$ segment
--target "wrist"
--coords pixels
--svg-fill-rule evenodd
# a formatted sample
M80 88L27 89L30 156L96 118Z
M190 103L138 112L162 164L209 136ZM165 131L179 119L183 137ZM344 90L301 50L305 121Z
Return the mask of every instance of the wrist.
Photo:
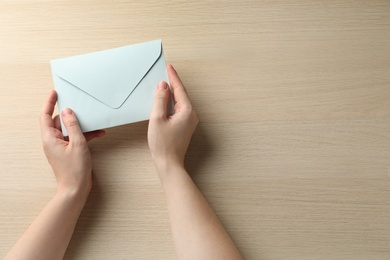
M163 154L164 155L158 154L156 155L152 153L152 157L155 165L158 171L163 170L174 168L184 168L184 156L180 156L175 153L169 153L167 152Z
M76 204L82 204L83 207L85 203L89 194L90 188L72 187L66 187L58 186L56 196L58 196L64 198L70 202Z
M86 202L88 195L89 194L78 194L77 192L65 190L57 190L55 197L63 202L64 205L66 205L71 208L76 209L77 209L80 213L83 208Z
M157 172L162 183L164 185L165 182L169 181L178 177L178 176L187 174L186 169L185 171L184 163L181 162L176 160L156 160L154 161L156 168Z
M184 163L179 160L164 158L160 158L158 159L154 159L154 163L157 171L159 175L163 175L168 173L174 170L180 169L184 169Z
M71 170L65 171L59 171L53 170L57 180L57 194L65 195L71 198L83 199L87 197L92 187L92 170L80 171L75 171Z
M81 213L85 205L87 200L88 194L79 194L76 192L69 190L60 190L62 189L58 190L53 199L55 201L59 204L57 205L68 213L66 214L74 215L78 217Z

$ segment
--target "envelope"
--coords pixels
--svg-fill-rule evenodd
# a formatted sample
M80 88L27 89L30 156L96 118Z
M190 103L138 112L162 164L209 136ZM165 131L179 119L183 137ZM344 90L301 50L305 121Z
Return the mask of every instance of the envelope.
M166 68L161 39L148 42L101 51L54 60L51 61L51 66L55 89L58 97L58 108L60 112L65 108L70 108L76 113L82 132L87 132L145 120L149 119L153 103L156 87L159 81L163 80L169 83ZM66 129L60 116L63 135L68 136ZM172 113L173 105L172 98L168 110Z

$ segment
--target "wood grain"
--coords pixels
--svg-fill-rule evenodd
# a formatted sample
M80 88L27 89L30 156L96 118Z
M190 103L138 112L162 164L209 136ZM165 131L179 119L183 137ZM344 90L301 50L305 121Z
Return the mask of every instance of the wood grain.
M52 59L162 38L167 61L175 66L187 87L201 121L186 157L187 168L239 247L246 259L390 259L390 3L386 1L260 1L116 1L2 0L0 4L0 177L0 254L4 255L55 192L55 180L41 148L38 118L43 100L53 86L49 63ZM109 129L106 138L90 143L94 161L94 187L79 222L65 259L175 259L164 197L149 154L146 137L147 122Z

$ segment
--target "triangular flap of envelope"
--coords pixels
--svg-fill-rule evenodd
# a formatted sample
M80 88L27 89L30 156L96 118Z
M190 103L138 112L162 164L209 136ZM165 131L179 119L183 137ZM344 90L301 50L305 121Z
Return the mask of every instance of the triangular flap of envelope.
M112 108L119 108L126 100L142 79L148 72L161 55L162 49L161 39L148 42L122 47L91 53L51 61L53 71L56 75L95 98Z

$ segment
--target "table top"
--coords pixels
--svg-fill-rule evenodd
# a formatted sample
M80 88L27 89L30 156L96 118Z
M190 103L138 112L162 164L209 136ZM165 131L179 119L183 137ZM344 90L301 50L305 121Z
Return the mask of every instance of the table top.
M38 120L42 104L53 85L49 61L53 59L162 38L166 61L176 66L201 120L186 157L186 166L198 187L208 200L246 259L390 259L390 1L384 1L162 1L47 1L7 0L0 3L0 148L0 256L5 254L55 193L55 178L42 150ZM175 259L175 255L164 197L147 145L147 121L108 129L106 138L90 142L94 163L94 186L77 226L65 259Z

